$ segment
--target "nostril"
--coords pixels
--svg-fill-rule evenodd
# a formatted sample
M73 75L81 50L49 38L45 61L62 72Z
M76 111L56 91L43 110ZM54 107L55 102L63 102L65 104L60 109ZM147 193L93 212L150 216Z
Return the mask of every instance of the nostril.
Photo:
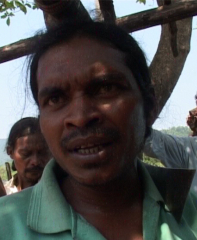
M100 124L100 120L97 116L97 118L94 118L90 120L87 124L87 127L91 127L97 125L99 122Z

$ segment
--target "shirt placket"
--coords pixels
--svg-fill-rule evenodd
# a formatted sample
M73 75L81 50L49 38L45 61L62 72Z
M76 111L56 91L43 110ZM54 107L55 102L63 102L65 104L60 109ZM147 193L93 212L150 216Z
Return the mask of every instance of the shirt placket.
M160 208L161 207L159 203L154 200L149 196L145 196L144 198L143 205L143 239L146 240L156 240L157 238L157 233L159 220Z

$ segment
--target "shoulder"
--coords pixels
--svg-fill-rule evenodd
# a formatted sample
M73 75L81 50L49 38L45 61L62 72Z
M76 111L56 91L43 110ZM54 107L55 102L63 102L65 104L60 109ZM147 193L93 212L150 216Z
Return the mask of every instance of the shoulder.
M23 191L6 196L0 198L0 238L1 240L5 240L16 239L16 240L23 239L29 239L28 237L26 238L26 237L29 232L28 228L26 227L27 225L27 216L32 190L34 188L28 188L24 190Z
M28 188L20 192L12 194L8 196L1 197L0 200L0 213L1 211L0 218L0 223L4 218L4 216L8 216L19 212L23 212L23 209L27 207L29 207L28 206L32 191L33 188L31 187L32 188Z
M189 141L194 145L197 146L197 137L196 136L194 137L190 136L189 138L188 136Z

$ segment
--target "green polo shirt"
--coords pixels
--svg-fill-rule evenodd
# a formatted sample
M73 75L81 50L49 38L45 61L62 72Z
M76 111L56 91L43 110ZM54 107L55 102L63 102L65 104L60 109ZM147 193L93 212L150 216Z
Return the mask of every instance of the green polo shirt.
M47 165L45 169L42 177L39 183L33 187L12 195L0 198L0 240L59 240L104 240L105 238L90 224L80 215L72 209L72 208L66 201L60 189L54 172L56 168L55 160L51 160ZM143 164L139 163L138 170L140 178L143 184L144 195L143 204L143 240L192 240L197 239L197 201L195 196L191 195L187 198L184 209L184 211L177 200L178 210L176 208L176 203L174 199L184 199L184 195L177 198L176 191L174 187L174 194L167 194L162 196L154 183L155 179L151 178L150 174L151 170L147 170ZM163 199L166 195L169 205L168 207ZM184 200L180 200L180 202L185 202ZM172 201L167 198L172 198ZM167 196L172 195L171 197Z

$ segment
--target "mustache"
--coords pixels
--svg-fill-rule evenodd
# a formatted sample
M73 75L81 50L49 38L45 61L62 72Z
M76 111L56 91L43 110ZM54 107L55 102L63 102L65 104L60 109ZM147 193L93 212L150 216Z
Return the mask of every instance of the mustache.
M41 172L45 169L44 168L39 166L35 166L35 167L25 169L25 173L37 172Z
M119 139L120 139L120 134L118 130L113 128L99 127L85 127L83 128L74 130L74 131L69 134L69 135L64 137L61 141L61 146L64 150L66 148L69 142L70 141L76 138L84 137L84 138L89 136L92 135L100 137L105 137L109 139L113 139L111 140L116 141Z

